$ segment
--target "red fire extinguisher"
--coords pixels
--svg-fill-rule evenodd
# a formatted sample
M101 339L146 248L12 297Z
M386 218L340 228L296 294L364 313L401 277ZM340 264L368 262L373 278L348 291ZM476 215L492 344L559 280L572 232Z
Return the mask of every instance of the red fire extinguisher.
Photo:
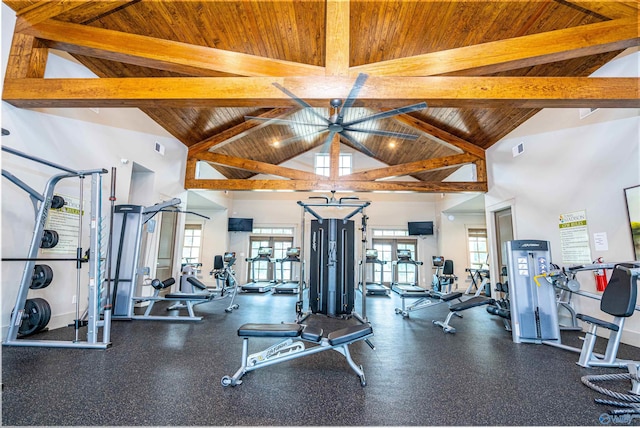
M594 271L594 275L596 282L596 288L598 292L603 292L605 289L607 285L607 279L605 269L598 269ZM599 263L603 263L603 259L604 258L600 257L595 261L593 262L594 264Z

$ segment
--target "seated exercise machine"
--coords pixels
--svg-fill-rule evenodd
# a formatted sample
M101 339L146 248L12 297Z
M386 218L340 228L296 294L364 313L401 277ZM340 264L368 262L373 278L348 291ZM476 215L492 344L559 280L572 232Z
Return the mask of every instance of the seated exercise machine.
M275 285L275 280L268 278L264 280L258 280L256 277L256 273L255 268L257 263L274 263L274 261L271 257L273 253L273 247L259 247L257 256L244 259L251 264L251 282L242 285L241 290L248 293L264 293L270 291Z
M637 279L640 272L640 262L633 262L607 265L599 264L569 268L573 271L612 268L611 278L601 297L579 290L579 286L572 277L562 275L559 271L550 269L550 260L549 241L508 241L507 245L508 265L513 341L548 345L571 351L581 353L577 364L583 367L603 367L626 368L630 361L617 359L617 354L626 318L630 317L635 311L640 309L637 305ZM555 289L547 283L544 287L540 280L545 277L548 283L556 281L556 286L565 287L574 293L600 300L600 309L609 316L613 316L613 321L606 321L584 314L576 314L577 319L591 325L581 348L575 348L562 344ZM604 356L594 353L597 328L604 328L611 331Z
M390 293L390 289L382 283L382 272L380 272L381 278L380 282L366 282L366 292L369 295L377 295L388 296ZM388 262L378 259L378 249L366 249L366 259L365 263L371 266L371 277L373 281L375 278L375 265L377 264L381 266L385 265ZM362 279L359 284L359 287L362 291ZM364 269L365 273L366 274L366 269ZM362 273L363 269L360 270Z
M289 247L286 252L286 257L280 259L276 259L276 263L279 263L280 267L280 280L282 281L273 288L273 293L278 294L297 294L300 288L303 284L302 278L299 277L298 280L294 280L294 265L300 265L300 247ZM288 280L284 280L284 263L290 263L290 276Z
M452 289L452 284L458 279L454 272L454 265L452 260L444 260L442 267L442 273L437 276L437 281L434 281L433 287L435 292L444 293L451 293Z
M181 279L181 292L189 295L210 294L210 301L219 300L231 297L231 301L225 312L229 313L240 306L234 303L237 290L236 284L237 284L232 267L235 262L235 253L231 252L227 252L224 256L216 255L214 258L214 268L211 272L215 274L216 280L216 288L209 288L196 277L195 271L187 269L184 270ZM169 307L167 310L178 309L184 307L178 304Z
M343 355L354 372L359 376L361 385L365 387L366 381L362 366L357 366L351 357L349 345L357 341L366 340L374 334L371 325L365 324L354 325L329 333L327 337L323 337L323 329L316 327L305 326L293 323L287 324L243 324L238 330L238 336L243 338L241 365L233 376L224 376L221 380L222 386L235 386L242 383L241 378L248 372L283 362L329 350L334 350ZM261 338L282 338L282 341L260 352L252 354L248 353L250 337ZM295 338L318 345L305 349L304 343Z
M177 281L173 278L169 278L163 281L156 279L143 279L144 275L149 275L149 267L140 266L144 227L149 234L157 226L153 217L162 212L184 212L177 208L181 201L177 198L147 207L136 205L118 205L114 207L113 230L114 239L111 246L111 254L114 260L111 266L111 276L113 280L113 310L112 319L133 320L200 321L202 317L195 316L193 312L193 305L212 300L216 296L208 292L195 292L189 293L183 292L162 294ZM152 307L159 301L166 301L175 302L174 309L187 308L189 316L173 315L169 316L151 315ZM135 304L149 302L143 315L136 315L135 310ZM152 295L141 295L146 285L151 286L154 290ZM188 212L202 217L209 218L196 213Z
M393 281L391 289L402 297L423 297L429 295L426 289L419 286L419 267L424 263L420 261L416 261L411 258L411 251L407 249L397 249L397 260L392 261L392 275ZM398 265L405 264L414 266L415 277L415 281L412 282L400 283L398 276Z

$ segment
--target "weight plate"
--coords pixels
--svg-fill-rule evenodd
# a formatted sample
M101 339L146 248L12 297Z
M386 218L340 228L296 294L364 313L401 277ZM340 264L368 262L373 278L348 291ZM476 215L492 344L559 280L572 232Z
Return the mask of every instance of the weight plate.
M58 243L59 237L57 232L53 230L48 230L44 229L42 239L40 247L43 248L51 248L55 247Z
M64 206L65 202L64 198L60 197L62 196L54 195L51 201L51 208L56 209L62 208Z
M30 335L45 328L48 323L50 322L51 312L50 306L47 301L41 298L35 298L31 299L26 299L22 322L18 330L19 334L25 336Z
M34 272L31 283L30 288L33 289L41 289L45 288L52 282L53 276L53 272L52 268L48 265L43 264L39 264L34 266Z

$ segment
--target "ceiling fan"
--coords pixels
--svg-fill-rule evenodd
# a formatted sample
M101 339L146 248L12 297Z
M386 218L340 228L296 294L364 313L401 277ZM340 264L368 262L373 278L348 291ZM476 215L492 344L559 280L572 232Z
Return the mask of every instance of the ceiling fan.
M312 132L295 136L280 142L281 145L302 139L319 135L326 132L330 133L325 140L325 145L329 144L336 133L343 137L359 150L369 156L374 157L374 153L356 139L350 133L356 132L381 136L401 138L415 141L420 135L372 129L366 129L358 128L357 125L368 122L386 118L423 109L428 106L425 102L394 109L353 120L345 121L345 113L354 103L368 76L367 74L359 73L353 86L344 102L338 98L330 100L330 117L327 118L315 111L312 106L278 83L272 84L313 115L319 121L313 122L305 122L282 119L272 119L253 116L245 116L245 120L255 120L268 121L279 124L300 125L319 128Z

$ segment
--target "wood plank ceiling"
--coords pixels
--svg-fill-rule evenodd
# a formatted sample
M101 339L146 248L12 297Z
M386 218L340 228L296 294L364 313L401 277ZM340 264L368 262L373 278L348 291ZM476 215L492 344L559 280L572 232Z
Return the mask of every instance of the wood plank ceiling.
M4 1L18 16L2 98L17 107L138 107L189 148L185 187L224 190L252 190L257 189L451 192L487 190L484 151L544 107L640 107L637 79L586 77L628 47L638 46L638 7L635 1L569 1L565 0L501 1L284 0L272 1ZM313 126L338 111L329 107L332 99L347 101L357 76L367 77L351 107L344 110L345 122L423 101L428 108L360 123L357 128L367 132L330 133L331 125ZM43 79L48 49L66 50L101 79ZM367 155L387 166L365 171L357 169L349 176L338 176L337 167L341 143ZM330 154L332 168L328 177L280 165L318 147ZM197 161L208 162L226 178L213 180L195 179ZM465 182L442 181L465 164L474 164L476 180ZM257 180L256 174L266 174L273 179ZM415 134L416 139L403 138L402 134ZM245 116L263 116L259 121Z

